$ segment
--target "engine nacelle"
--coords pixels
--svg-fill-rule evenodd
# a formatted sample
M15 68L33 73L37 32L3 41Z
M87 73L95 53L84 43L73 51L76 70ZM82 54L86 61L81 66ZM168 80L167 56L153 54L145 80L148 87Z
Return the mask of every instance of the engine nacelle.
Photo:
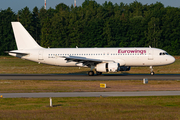
M120 66L120 71L128 71L132 68L130 66Z
M99 63L101 64L97 64L96 67L95 67L97 72L118 72L120 69L120 64L118 63Z

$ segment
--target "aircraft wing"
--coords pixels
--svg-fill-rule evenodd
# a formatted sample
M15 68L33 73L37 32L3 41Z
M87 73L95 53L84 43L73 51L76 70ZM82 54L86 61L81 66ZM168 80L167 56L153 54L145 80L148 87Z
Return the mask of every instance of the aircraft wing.
M99 64L97 63L108 62L113 62L115 61L107 60L95 59L83 57L71 56L61 56L62 58L66 58L64 59L68 61L66 62L73 62L82 63L87 66L94 65Z

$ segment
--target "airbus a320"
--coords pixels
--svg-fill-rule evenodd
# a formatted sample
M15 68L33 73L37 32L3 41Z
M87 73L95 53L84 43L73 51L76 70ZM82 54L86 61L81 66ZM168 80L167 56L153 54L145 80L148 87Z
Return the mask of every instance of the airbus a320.
M95 74L100 75L104 72L112 72L125 71L129 71L132 66L150 66L151 71L150 74L154 76L153 67L154 66L159 66L171 64L175 62L175 58L162 49L148 47L128 48L130 47L124 48L77 48L79 47L73 48L44 48L38 45L37 43L22 25L20 22L11 22L16 42L18 50L16 50L8 51L9 55L17 57L23 59L51 65L61 66L65 66L88 67L91 69L88 73L89 76L93 76Z

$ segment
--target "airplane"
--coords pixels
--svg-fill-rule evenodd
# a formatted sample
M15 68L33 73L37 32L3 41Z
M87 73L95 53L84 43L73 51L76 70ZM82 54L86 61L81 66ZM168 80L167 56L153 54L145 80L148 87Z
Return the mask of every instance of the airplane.
M167 52L161 49L148 47L139 47L131 48L127 47L115 48L77 48L79 47L73 48L44 48L38 45L37 43L20 22L11 22L15 38L16 43L18 50L14 50L6 52L10 55L23 59L46 64L58 66L77 67L88 67L91 69L88 73L89 76L93 76L96 72L96 75L100 75L104 72L112 72L125 71L129 71L131 67L136 66L150 66L150 74L154 76L153 67L154 66L158 66L167 65L171 64L175 62L175 58L167 53Z

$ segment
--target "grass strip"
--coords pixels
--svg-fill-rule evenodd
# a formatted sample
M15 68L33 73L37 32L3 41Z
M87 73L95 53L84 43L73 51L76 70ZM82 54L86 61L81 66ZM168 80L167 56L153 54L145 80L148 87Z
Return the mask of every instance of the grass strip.
M124 120L131 119L135 120L144 119L161 119L165 120L176 119L180 119L180 96L163 96L159 97L158 96L154 97L92 97L86 98L82 97L72 98L53 98L53 103L54 107L49 107L49 98L0 98L0 119L5 119L22 120L41 119L45 120L54 119L61 119L65 120L78 119L106 119L120 119Z
M149 80L148 84L146 84L144 85L142 80L123 80L119 81L115 80L107 81L79 81L75 80L61 81L39 80L0 80L0 93L25 93L44 92L113 92L117 91L121 92L126 91L165 91L174 90L172 91L180 90L180 81L172 80L163 81L153 80ZM107 88L100 88L100 83L106 83Z

